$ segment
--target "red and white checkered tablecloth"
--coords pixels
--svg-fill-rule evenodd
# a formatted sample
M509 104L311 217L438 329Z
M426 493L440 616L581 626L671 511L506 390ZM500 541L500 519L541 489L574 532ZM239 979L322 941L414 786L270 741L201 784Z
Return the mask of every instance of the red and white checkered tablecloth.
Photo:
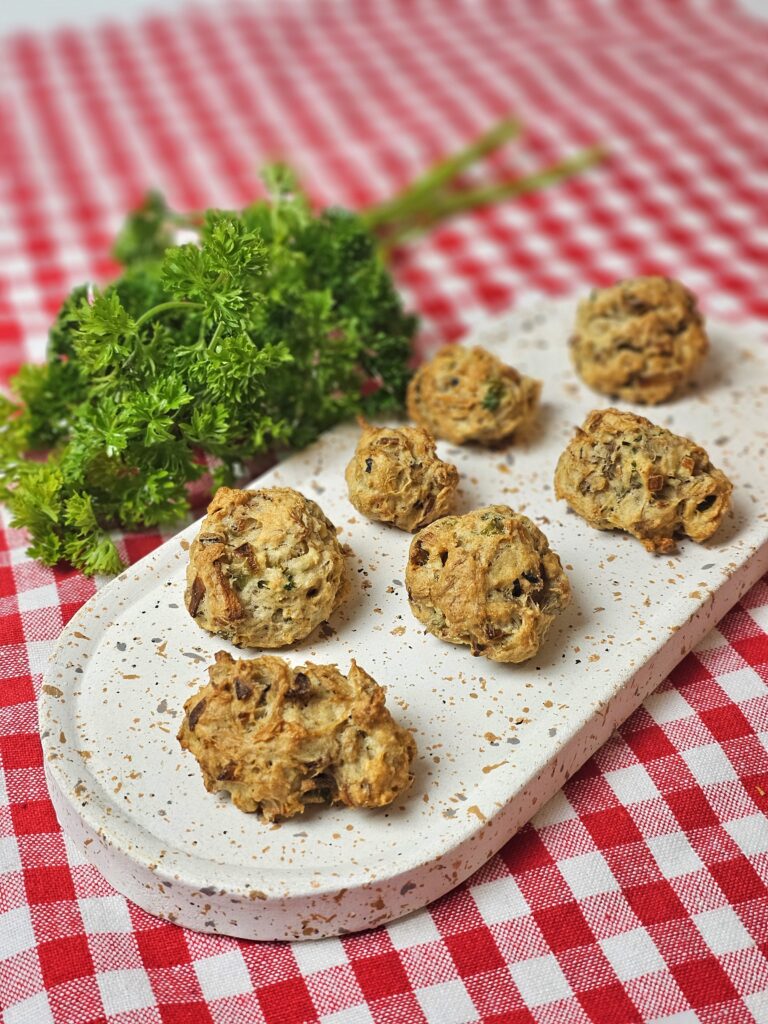
M457 338L477 316L540 296L579 292L625 275L668 272L695 289L708 313L750 320L768 319L768 26L725 0L627 2L484 0L286 0L282 3L193 8L139 22L11 38L3 43L0 141L0 371L43 355L47 325L70 286L115 272L107 253L120 219L149 185L161 188L178 207L241 206L253 195L257 164L280 155L296 165L317 201L360 206L390 195L429 164L512 111L527 121L528 135L495 163L492 173L526 170L596 141L610 145L611 160L565 185L454 222L398 254L393 269L407 300L425 316L422 343ZM47 657L62 626L94 589L94 583L67 569L51 571L27 559L21 534L4 527L0 533L0 760L0 1006L5 1024L204 1024L401 1024L578 1024L768 1022L768 579L759 583L529 826L462 887L412 917L368 933L296 945L250 943L188 932L152 918L117 894L62 836L46 793L34 703ZM133 561L159 543L155 533L124 538L123 552Z

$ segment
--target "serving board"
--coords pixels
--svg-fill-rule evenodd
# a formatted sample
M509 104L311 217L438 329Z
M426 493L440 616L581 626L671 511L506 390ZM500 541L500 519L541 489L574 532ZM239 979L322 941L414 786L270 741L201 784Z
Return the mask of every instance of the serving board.
M535 424L503 451L438 444L439 455L457 465L462 477L459 511L504 502L538 522L566 567L575 595L535 658L519 666L496 664L428 635L409 611L403 580L411 535L365 520L347 501L343 472L358 438L356 426L342 425L265 475L254 486L292 486L319 502L349 548L350 597L325 628L280 653L296 665L306 660L336 663L346 672L353 657L384 686L392 713L414 733L419 752L413 788L389 808L368 812L315 806L301 816L271 826L234 808L226 796L206 793L196 761L175 740L185 699L207 681L206 668L218 649L236 649L199 629L183 607L184 574L195 523L104 587L70 620L51 659L39 706L48 787L61 824L83 853L120 892L151 913L188 927L255 939L304 939L341 934L388 922L441 896L477 869L541 807L758 578L768 569L768 366L759 340L724 324L709 328L714 348L686 395L650 411L650 418L701 443L735 484L733 509L715 537L703 546L682 540L677 555L654 556L625 534L595 531L553 498L552 475L558 455L590 409L610 404L584 387L570 368L565 346L574 317L574 303L561 301L504 316L479 326L468 341L486 346L519 369L544 381L543 404Z

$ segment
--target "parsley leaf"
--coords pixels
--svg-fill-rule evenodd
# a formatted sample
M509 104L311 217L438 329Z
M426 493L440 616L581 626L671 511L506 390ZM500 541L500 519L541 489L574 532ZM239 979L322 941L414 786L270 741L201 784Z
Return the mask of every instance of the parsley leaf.
M0 469L14 525L30 531L32 555L51 565L66 559L86 573L119 571L121 560L107 530L171 524L188 510L187 488L212 462L216 482L233 481L249 457L275 447L302 447L343 418L402 405L416 319L406 314L370 233L357 215L332 209L314 216L289 171L277 166L266 174L270 196L240 212L210 210L201 218L175 215L156 194L129 218L114 247L126 268L117 280L100 290L75 289L64 303L50 333L48 359L42 367L24 367L13 383L19 402L0 402ZM194 221L199 241L172 245L175 227ZM29 455L48 448L47 462Z
M176 213L154 192L128 217L112 251L125 270L103 290L76 287L64 302L50 330L47 362L42 366L25 366L12 383L19 401L0 397L0 497L11 507L13 525L30 531L30 554L51 566L64 558L86 573L117 573L122 563L108 529L171 524L188 510L187 487L210 466L215 485L234 482L249 457L274 447L303 447L343 418L402 407L416 318L405 313L382 256L393 246L445 217L552 184L600 161L605 153L596 146L522 178L465 189L455 187L462 172L519 132L518 122L507 118L457 153L446 158L390 200L359 214L333 208L314 215L291 170L277 163L263 173L268 197L239 212ZM498 407L502 386L491 383L482 404L491 411ZM196 242L173 244L180 227L195 230Z
M497 411L504 393L504 385L502 381L498 380L494 380L489 383L481 403L484 408L489 411Z

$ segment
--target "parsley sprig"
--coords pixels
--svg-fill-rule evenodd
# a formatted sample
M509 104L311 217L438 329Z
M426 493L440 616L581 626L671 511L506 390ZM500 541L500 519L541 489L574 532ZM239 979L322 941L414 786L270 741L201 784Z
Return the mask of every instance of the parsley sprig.
M332 425L359 412L371 415L402 406L416 318L406 313L381 255L388 247L442 217L553 181L600 158L593 150L531 178L483 189L455 190L456 175L517 132L517 125L509 120L427 174L389 202L361 214L331 208L315 215L288 169L276 164L264 173L268 197L237 213L210 209L203 214L179 215L168 208L161 196L152 193L128 219L114 246L125 271L101 291L78 286L66 299L50 331L47 363L23 367L13 382L17 401L0 397L0 496L11 508L13 525L29 530L31 555L50 565L66 560L87 574L118 572L123 564L108 530L172 525L188 510L188 485L212 468L214 485L235 481L249 457L273 448L303 447ZM180 226L196 230L195 242L173 244Z

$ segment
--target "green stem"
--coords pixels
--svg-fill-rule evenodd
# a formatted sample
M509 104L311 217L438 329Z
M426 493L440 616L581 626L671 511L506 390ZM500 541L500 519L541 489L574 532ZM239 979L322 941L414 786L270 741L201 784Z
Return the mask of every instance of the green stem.
M429 171L391 199L363 212L361 216L367 228L374 231L395 221L422 205L430 194L440 189L468 167L520 133L521 127L517 120L511 118L503 120L468 146L432 167Z
M223 321L219 321L216 327L213 335L209 343L209 347L212 348L215 344L222 329L223 325Z
M156 305L143 313L135 322L135 328L138 329L148 320L154 316L169 309L186 308L192 307L195 308L203 308L203 303L181 300L171 300Z
M389 230L380 232L385 250L412 233L425 230L447 217L466 212L515 196L525 194L558 182L598 163L606 156L604 147L592 147L559 162L550 167L519 179L456 192L445 192L419 211L423 216L390 223Z

